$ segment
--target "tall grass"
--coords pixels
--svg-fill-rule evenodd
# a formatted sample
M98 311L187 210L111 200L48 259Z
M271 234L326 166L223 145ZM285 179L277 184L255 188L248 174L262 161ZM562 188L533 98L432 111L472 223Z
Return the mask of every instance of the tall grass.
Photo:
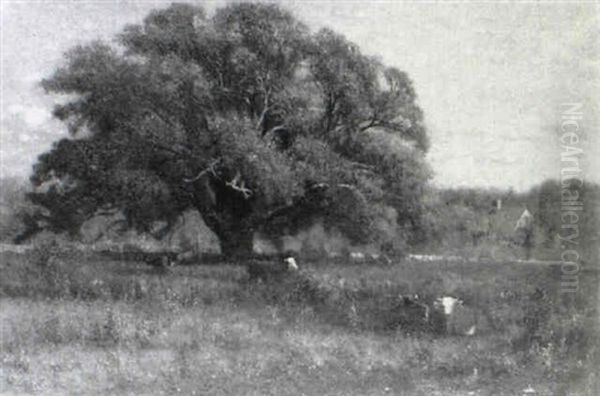
M1 376L0 389L9 393L58 394L374 394L518 394L531 384L539 394L588 394L594 383L589 370L598 362L598 340L597 311L593 300L598 286L596 274L582 279L579 299L565 300L557 293L555 269L508 264L500 265L464 263L420 263L405 261L388 267L302 263L300 273L274 283L248 281L244 267L234 263L217 266L178 267L158 274L139 262L114 262L95 255L63 251L57 246L43 246L26 255L3 254L0 270ZM440 295L457 295L476 314L480 331L472 337L380 325L387 320L398 296L417 294L427 304Z

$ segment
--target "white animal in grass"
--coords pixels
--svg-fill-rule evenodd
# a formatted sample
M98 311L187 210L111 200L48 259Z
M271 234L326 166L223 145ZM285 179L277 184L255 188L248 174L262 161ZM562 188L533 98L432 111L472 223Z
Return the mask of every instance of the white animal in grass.
M350 259L353 261L361 261L365 260L365 254L361 252L350 252Z
M475 334L477 330L477 318L474 311L465 306L463 301L455 297L449 296L444 296L436 299L433 304L435 315L432 319L432 323L438 332L457 334L467 335L471 336Z
M443 311L445 315L451 315L454 311L457 306L462 306L463 302L457 298L446 296L435 299L434 308L438 309Z
M287 265L287 267L288 271L293 272L298 270L298 266L296 261L294 257L288 257L284 259L284 261Z
M280 261L270 261L252 260L249 262L247 267L249 276L249 280L261 280L265 281L269 279L279 278L287 273L292 273L298 271L298 266L295 258L290 256Z

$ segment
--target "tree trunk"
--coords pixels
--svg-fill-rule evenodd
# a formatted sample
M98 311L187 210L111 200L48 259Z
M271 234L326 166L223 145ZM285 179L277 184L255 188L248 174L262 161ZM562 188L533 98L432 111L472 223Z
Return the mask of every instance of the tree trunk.
M252 228L245 225L243 221L236 221L232 219L225 221L213 213L200 212L205 222L209 229L214 232L219 241L221 252L224 256L231 257L249 257L253 252L253 238L254 234Z
M198 210L208 228L213 231L219 241L221 252L224 256L231 257L247 257L251 255L253 251L253 239L254 233L252 228L245 221L234 216L228 215L200 206Z
M215 234L219 241L221 252L224 256L233 257L250 256L253 251L253 230L243 221L230 216L222 216L211 210L207 210L203 208L199 211L205 223Z
M215 234L219 240L221 252L224 256L233 257L249 257L253 251L253 239L254 229L252 225L252 207L250 203L236 192L231 190L220 181L212 181L208 178L197 182L195 187L196 207L206 224Z

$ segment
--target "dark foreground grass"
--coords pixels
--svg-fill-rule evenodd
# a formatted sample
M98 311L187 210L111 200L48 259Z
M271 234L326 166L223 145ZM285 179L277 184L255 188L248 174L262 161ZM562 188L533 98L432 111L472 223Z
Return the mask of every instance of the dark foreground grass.
M301 274L274 284L248 282L244 266L235 265L178 267L161 273L141 263L109 261L93 254L53 251L46 248L23 255L3 253L0 270L0 321L2 328L0 343L0 391L4 394L203 394L280 395L285 394L330 395L520 395L529 386L539 395L596 395L594 369L598 367L597 274L591 271L581 278L579 292L568 299L558 291L558 270L548 267L462 263L426 263L402 262L389 267L303 264ZM399 294L418 294L427 302L442 294L462 297L480 328L474 336L411 331L405 328L383 329L378 325L390 302Z

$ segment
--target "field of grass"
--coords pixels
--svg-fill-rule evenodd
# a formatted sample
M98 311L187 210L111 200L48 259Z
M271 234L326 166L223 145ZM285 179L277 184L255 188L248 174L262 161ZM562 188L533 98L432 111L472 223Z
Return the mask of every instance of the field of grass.
M522 395L527 388L535 389L535 395L597 395L595 368L599 366L597 307L598 272L582 273L578 292L567 298L559 293L559 268L507 263L420 263L403 260L390 266L301 263L301 273L274 284L248 282L245 267L233 264L176 267L167 271L155 270L142 263L117 261L95 254L54 251L45 247L24 254L4 253L0 256L0 390L2 394L145 395L177 394L188 395ZM380 326L398 294L417 294L427 304L440 295L453 295L463 299L479 329L475 335L444 334Z

